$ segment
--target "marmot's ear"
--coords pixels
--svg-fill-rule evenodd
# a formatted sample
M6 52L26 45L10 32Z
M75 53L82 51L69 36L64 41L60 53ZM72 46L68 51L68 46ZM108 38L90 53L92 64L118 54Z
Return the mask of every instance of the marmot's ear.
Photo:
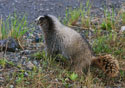
M52 23L52 18L48 15L44 15L44 18L48 20L48 21Z
M45 16L44 14L44 18L49 19L50 18L47 13Z
M45 14L44 17L48 17L48 14Z

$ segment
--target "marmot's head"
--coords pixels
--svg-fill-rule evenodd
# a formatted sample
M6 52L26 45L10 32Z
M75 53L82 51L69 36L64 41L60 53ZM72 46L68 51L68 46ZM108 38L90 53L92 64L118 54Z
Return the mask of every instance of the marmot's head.
M60 26L61 24L57 18L55 16L51 15L46 15L42 16L39 16L35 21L37 24L38 25L43 28L44 31L44 29L47 30L47 29L50 30L55 29L56 26Z
M52 18L48 15L43 15L45 16L39 16L35 21L37 24L38 25L42 26L47 25L51 26L50 25L54 22L52 22Z

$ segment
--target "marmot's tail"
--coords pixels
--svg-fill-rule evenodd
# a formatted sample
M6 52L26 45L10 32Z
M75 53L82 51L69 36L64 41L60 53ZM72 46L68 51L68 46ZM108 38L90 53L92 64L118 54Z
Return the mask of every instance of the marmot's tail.
M92 65L93 65L103 70L106 75L110 77L116 77L118 75L119 71L119 65L117 60L116 59L115 60L113 56L109 55L106 55L102 56L94 57L93 62L92 60Z

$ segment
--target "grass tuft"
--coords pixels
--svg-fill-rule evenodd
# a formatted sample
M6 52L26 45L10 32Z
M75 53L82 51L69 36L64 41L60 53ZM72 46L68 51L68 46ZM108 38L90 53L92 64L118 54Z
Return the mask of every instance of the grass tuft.
M15 13L13 15L9 15L6 19L7 20L3 20L1 16L0 23L0 39L5 39L9 37L12 37L16 39L19 39L29 30L28 25L25 14L24 16L18 15Z

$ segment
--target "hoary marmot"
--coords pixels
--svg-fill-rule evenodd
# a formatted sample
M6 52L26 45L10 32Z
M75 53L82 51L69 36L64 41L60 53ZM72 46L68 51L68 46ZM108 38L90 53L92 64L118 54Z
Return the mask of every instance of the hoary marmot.
M55 55L60 54L69 59L70 59L71 63L71 65L70 65L73 70L79 74L81 74L83 69L90 66L91 64L95 64L95 65L103 70L108 76L113 77L117 76L118 72L119 72L119 68L118 61L113 59L112 60L112 56L103 56L95 57L92 53L92 51L90 47L85 38L82 37L79 33L72 29L68 27L63 25L55 16L49 15L43 15L45 16L40 16L35 20L39 26L40 26L43 31L44 38L47 52L48 55Z

